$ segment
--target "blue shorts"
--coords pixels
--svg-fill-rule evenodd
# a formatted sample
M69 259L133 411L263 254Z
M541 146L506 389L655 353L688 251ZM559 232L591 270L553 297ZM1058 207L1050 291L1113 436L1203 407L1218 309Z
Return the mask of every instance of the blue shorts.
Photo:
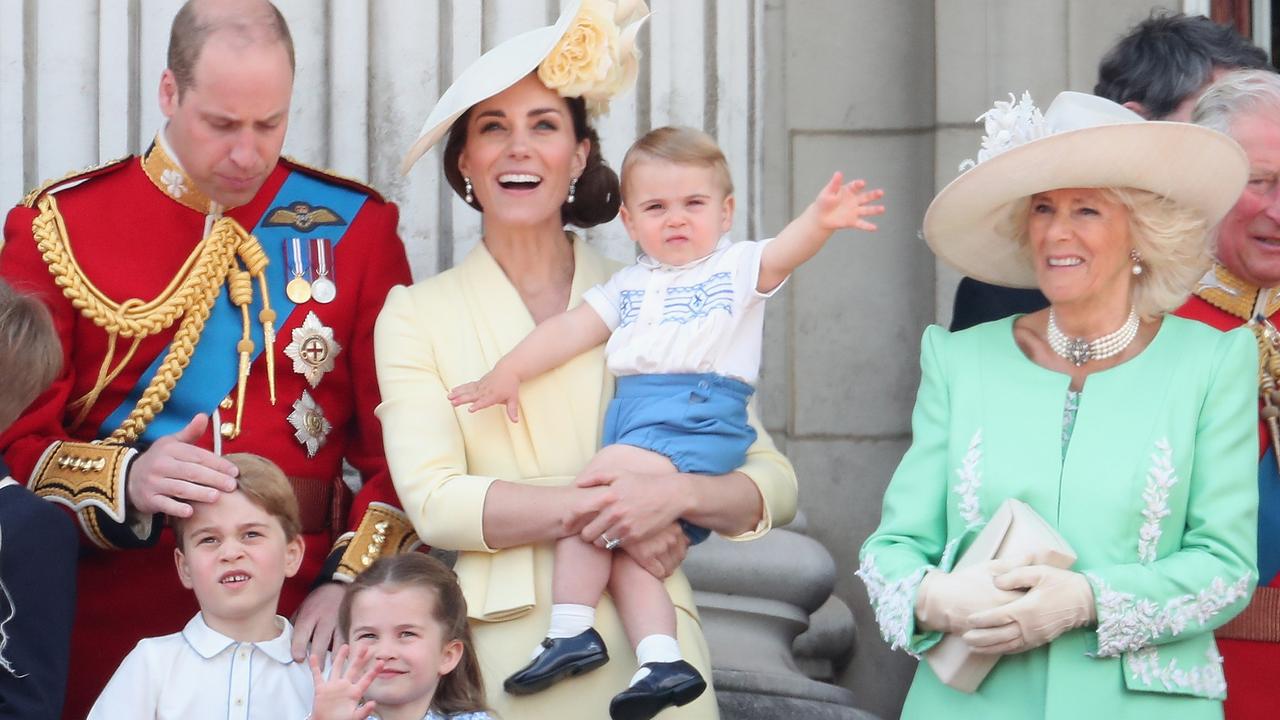
M643 448L668 457L679 472L717 475L731 472L744 465L747 449L756 441L756 432L747 422L747 403L755 389L742 381L714 374L623 375L617 379L615 394L606 414L602 441L604 445L621 444ZM699 543L709 536L709 530L682 521L682 525L692 543Z

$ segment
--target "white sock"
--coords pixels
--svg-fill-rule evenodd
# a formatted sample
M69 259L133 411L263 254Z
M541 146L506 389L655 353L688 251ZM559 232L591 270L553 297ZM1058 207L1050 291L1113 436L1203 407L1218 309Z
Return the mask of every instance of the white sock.
M587 605L573 604L552 604L548 629L545 637L555 639L573 637L593 627L595 616L595 608ZM538 643L531 656L531 660L541 654L545 648Z
M643 665L653 662L672 662L684 660L675 637L666 635L654 634L645 637L636 646L636 654L637 664L641 666L629 682L631 687L648 675L651 671Z

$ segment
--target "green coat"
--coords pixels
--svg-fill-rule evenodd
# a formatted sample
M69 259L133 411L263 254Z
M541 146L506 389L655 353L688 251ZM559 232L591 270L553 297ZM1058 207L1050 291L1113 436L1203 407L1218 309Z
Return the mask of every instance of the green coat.
M919 665L902 717L1013 718L1219 718L1226 685L1211 631L1244 609L1256 578L1256 345L1249 330L1222 331L1169 315L1150 345L1134 359L1087 378L1067 452L1063 453L1063 413L1070 378L1035 365L1015 346L1010 318L953 334L930 326L922 340L922 380L913 417L913 441L885 493L881 525L861 549L861 569L884 639L917 656L937 643L941 634L917 632L913 621L916 589L927 568L948 570L1004 499L1022 499L1058 529L1079 555L1074 570L1085 572L1095 592L1098 625L1067 633L1043 648L1003 657L975 694L965 694L943 685L924 662Z

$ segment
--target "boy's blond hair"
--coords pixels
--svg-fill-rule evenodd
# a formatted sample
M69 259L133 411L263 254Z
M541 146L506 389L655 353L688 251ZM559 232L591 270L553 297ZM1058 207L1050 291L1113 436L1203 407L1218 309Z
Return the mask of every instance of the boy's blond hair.
M628 194L628 181L631 171L636 164L645 160L658 160L680 165L703 167L712 169L716 179L726 197L733 194L733 184L726 158L714 139L705 132L690 127L666 126L650 131L634 142L626 153L621 168L621 191L625 202Z
M62 347L47 307L35 297L19 293L0 279L0 375L5 385L0 392L0 431L7 429L30 404L50 385L60 372L63 359Z
M239 469L237 491L243 493L250 502L278 520L284 531L286 541L291 541L300 534L301 526L299 506L291 484L280 468L268 459L250 453L235 453L224 456ZM178 549L184 549L183 533L187 519L170 516L169 521L174 533Z

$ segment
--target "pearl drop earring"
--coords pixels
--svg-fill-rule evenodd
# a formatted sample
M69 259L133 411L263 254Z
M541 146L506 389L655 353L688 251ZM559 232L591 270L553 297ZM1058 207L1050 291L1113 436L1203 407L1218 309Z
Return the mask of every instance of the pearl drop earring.
M468 177L464 177L464 188L465 192L464 196L464 200L468 205L472 204L474 199L472 182Z

